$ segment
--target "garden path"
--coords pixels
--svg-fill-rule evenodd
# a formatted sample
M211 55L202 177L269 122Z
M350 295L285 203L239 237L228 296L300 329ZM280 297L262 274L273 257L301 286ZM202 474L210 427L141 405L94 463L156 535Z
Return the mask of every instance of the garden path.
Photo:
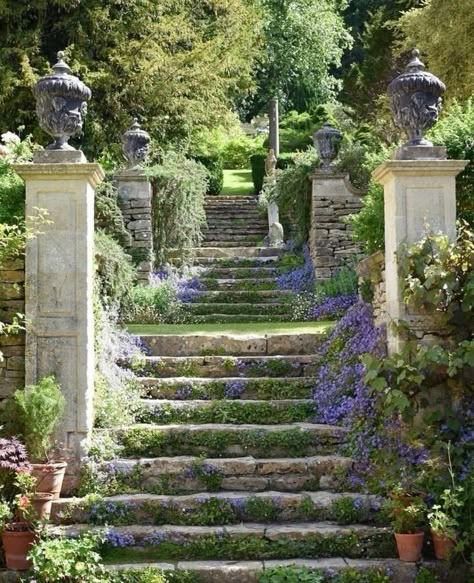
M62 533L69 535L107 522L110 526L104 559L120 568L155 565L167 569L190 570L196 574L196 581L227 583L256 583L262 571L279 565L295 564L324 569L392 567L397 582L410 581L416 566L397 562L391 531L377 523L378 502L374 497L352 493L344 479L353 462L337 453L346 433L341 427L311 423L317 404L311 399L316 368L321 364L317 352L326 335L324 330L292 333L151 335L139 336L148 353L138 370L144 394L135 425L110 431L122 446L121 458L105 463L101 469L108 475L111 496L93 503L84 499L71 507L69 499L57 501L54 512ZM197 250L198 263L206 269L203 280L208 288L190 308L201 322L254 322L288 319L285 292L275 289L283 252L261 245L267 226L258 214L254 197L215 197L207 203L209 226L203 247Z

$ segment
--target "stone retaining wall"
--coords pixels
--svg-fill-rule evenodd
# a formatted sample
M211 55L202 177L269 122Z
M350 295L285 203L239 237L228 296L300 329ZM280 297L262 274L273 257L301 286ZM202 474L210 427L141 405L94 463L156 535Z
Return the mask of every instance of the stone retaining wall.
M359 212L362 206L361 195L352 188L345 175L318 171L312 177L313 184L312 199L311 224L309 242L311 256L315 270L315 276L317 280L325 280L331 278L345 262L360 253L360 246L353 241L351 227L346 221L349 215Z
M24 386L25 378L25 336L22 334L13 336L0 336L0 351L3 355L3 360L0 361L0 399L7 397L18 388ZM23 260L4 264L0 266L0 322L11 323L15 313L24 313L25 307L25 294L24 289L25 269Z
M366 299L365 296L368 292L372 297L372 303L374 311L374 318L376 326L387 324L387 315L385 306L386 302L385 273L385 257L383 251L378 251L360 262L357 267L357 272L359 280L359 288L362 299Z

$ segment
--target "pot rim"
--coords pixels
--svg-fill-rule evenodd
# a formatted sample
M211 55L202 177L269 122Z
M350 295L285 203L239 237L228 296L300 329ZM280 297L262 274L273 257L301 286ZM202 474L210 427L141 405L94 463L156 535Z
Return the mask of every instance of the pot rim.
M413 533L402 533L394 532L395 536L417 536L415 537L423 536L425 535L424 531L420 530L420 531Z
M6 524L3 530L3 534L7 533L15 536L24 534L29 533L34 533L35 532L30 523L23 521L16 521L18 522L13 522ZM20 526L21 524L24 528L21 530L12 530L9 528L15 525Z
M65 461L50 461L52 462L34 463L30 464L34 470L45 472L51 472L55 471L60 470L67 467L68 463Z
M53 493L45 492L37 492L31 497L32 501L40 500L44 500L48 501L54 499L54 495Z

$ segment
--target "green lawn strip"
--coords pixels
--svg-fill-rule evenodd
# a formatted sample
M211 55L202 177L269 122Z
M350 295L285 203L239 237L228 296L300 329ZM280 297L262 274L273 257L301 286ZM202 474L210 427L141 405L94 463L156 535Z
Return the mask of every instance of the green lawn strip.
M232 196L239 195L246 196L254 194L254 187L252 179L252 175L250 170L235 169L233 170L224 170L224 185L220 195L227 195Z
M230 334L243 335L256 334L263 335L272 333L277 334L323 333L331 329L335 322L328 321L321 321L317 322L268 322L246 323L214 324L160 324L156 325L142 324L131 324L127 326L130 333L142 335L183 335Z

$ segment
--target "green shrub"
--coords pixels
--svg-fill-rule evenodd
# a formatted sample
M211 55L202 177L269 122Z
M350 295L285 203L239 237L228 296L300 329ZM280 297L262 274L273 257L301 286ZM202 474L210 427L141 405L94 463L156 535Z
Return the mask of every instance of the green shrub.
M8 163L0 161L0 223L11 224L16 222L16 217L24 217L25 207L25 186L23 180L16 174Z
M242 134L227 142L222 153L223 156L224 168L229 169L246 169L250 167L250 159L252 155L266 153L263 144L264 139L262 135L253 138L243 134Z
M130 302L126 314L126 320L130 322L151 323L162 323L167 321L175 306L176 302L176 292L172 285L167 281L163 281L160 285L144 286L136 286L131 291Z
M222 157L218 154L213 155L205 155L193 156L194 159L205 167L208 175L208 186L206 194L211 195L219 195L222 191L224 179L223 168L223 162Z
M307 149L312 143L312 135L318 128L318 122L307 112L299 113L295 111L290 111L281 119L279 131L280 147L280 152L285 153L303 151Z
M111 182L106 180L100 184L95 193L95 229L102 231L114 239L123 246L130 246L131 239L129 234L126 229L122 213L118 203L118 198L117 191L113 186Z
M154 194L153 199L154 210L153 231L157 266L164 265L171 249L176 249L186 262L192 259L194 248L199 246L202 239L202 228L206 223L206 217L204 207L204 199L207 189L207 177L205 168L196 161L187 159L183 156L174 152L169 152L164 155L162 164L150 167L147 172L152 182Z
M263 187L264 180L265 176L265 162L267 154L263 153L253 154L250 158L250 162L252 174L252 178L254 186L254 190L255 194L260 193Z
M32 572L37 583L55 583L63 581L69 583L81 583L86 581L90 583L102 583L108 579L105 569L101 563L101 557L97 551L100 541L98 536L88 534L75 538L59 538L42 540L32 548L29 554L32 564Z
M121 311L129 301L131 288L133 288L136 277L136 272L131 263L130 257L126 254L121 246L112 238L104 232L99 230L95 234L95 252L96 284L97 292L104 306L115 306Z
M53 376L49 376L42 379L38 384L27 386L26 388L17 390L14 394L14 401L17 409L20 422L21 431L30 459L40 462L46 462L52 449L54 432L64 412L65 404L65 399L58 384Z

